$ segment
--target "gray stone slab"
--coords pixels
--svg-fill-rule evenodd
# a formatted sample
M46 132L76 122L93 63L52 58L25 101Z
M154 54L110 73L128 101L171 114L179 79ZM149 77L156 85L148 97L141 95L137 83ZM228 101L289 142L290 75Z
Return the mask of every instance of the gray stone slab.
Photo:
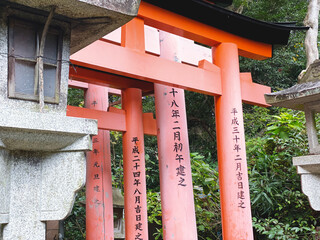
M85 156L83 152L56 153L52 154L43 154L39 152L12 151L6 154L2 154L1 163L6 157L8 163L5 170L10 173L10 178L3 179L2 172L0 176L1 182L7 185L5 196L0 196L8 202L5 206L1 205L0 223L6 223L3 233L3 239L41 239L45 239L45 226L44 221L62 219L66 217L72 209L75 193L79 189L85 184ZM8 151L4 150L0 150L2 153ZM2 215L10 216L4 218Z
M11 110L13 111L5 110L0 113L0 147L12 150L44 151L72 151L81 150L86 151L91 149L90 137L87 135L97 135L97 120L68 117L64 117L58 114L49 114L35 113L19 110Z
M313 102L319 102L320 98L320 61L316 60L315 62L310 65L305 73L299 82L295 85L287 89L281 91L275 92L269 94L265 94L265 98L267 103L274 106L284 107L286 108L298 110L304 110L304 105Z
M268 104L275 106L298 110L304 110L304 104L316 101L320 99L320 81L316 82L311 82L294 85L293 87L280 91L268 94L265 94L265 99Z
M6 1L20 4L48 12L53 5L57 7L55 11L56 14L67 18L72 22L71 37L71 43L70 48L72 54L109 33L125 24L137 15L140 3L140 0L67 0L69 1L62 0L6 0Z
M307 156L293 157L293 165L298 167L298 173L300 174L307 173L311 173L320 174L320 155L305 155Z
M294 157L293 160L293 165L298 167L297 168L298 174L302 175L301 176L301 184L303 193L308 197L311 206L314 210L319 211L320 211L320 155L306 155L308 156Z

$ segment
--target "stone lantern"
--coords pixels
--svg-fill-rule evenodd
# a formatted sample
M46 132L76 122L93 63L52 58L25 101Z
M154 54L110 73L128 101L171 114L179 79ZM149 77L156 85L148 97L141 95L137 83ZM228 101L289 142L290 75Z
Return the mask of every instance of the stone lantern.
M310 154L306 156L296 157L293 158L293 165L297 167L297 171L301 176L302 192L308 196L311 207L315 210L320 211L320 147L317 132L315 118L315 114L320 112L320 61L317 60L310 65L305 74L297 84L290 88L277 92L265 95L265 98L268 104L275 106L304 111L305 113L307 134L308 136L309 152Z
M125 225L124 218L124 198L122 194L121 195L121 190L117 188L113 188L113 202L114 222L114 236L115 240L124 240L125 238L125 228L124 223Z
M85 151L91 150L91 136L97 134L97 124L95 120L66 117L69 65L69 55L82 48L124 24L136 15L140 0L126 0L122 1L110 0L99 1L91 0L0 0L0 7L0 189L0 240L45 240L45 221L64 219L72 209L75 193L85 184Z

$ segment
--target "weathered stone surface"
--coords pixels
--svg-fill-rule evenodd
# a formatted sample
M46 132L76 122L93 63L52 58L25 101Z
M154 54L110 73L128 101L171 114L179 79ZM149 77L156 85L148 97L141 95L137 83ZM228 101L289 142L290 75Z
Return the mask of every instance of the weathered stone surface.
M70 50L71 48L71 54L77 51L102 37L123 25L137 15L140 3L140 0L70 0L66 1L56 0L6 0L1 2L7 2L16 3L48 12L53 5L57 7L55 11L58 15L63 16L68 18L72 24Z
M114 187L112 191L113 199L113 206L116 207L120 208L124 208L124 198L122 194L121 193L121 189L115 188Z
M4 224L3 235L4 240L28 239L43 240L45 236L45 225L43 221L64 219L72 209L75 193L85 184L85 156L84 151L91 150L91 134L97 134L97 122L93 120L64 117L58 114L49 114L33 113L20 111L5 111L0 113L0 138L1 142L0 159L0 224Z
M91 149L90 134L97 135L97 124L96 120L84 119L69 117L63 117L57 114L49 114L35 113L19 110L3 110L0 115L0 148L5 148L11 150L45 151L85 151Z
M316 101L320 99L320 81L316 81L318 82L310 82L294 85L293 87L280 91L268 94L265 95L265 99L268 104L275 106L298 110L304 110L304 104Z
M6 110L0 113L0 138L1 142L0 159L0 197L1 201L0 208L0 224L8 223L4 226L3 239L44 239L45 233L45 224L41 221L58 220L65 218L72 209L75 192L85 184L85 157L84 152L91 149L91 134L97 134L97 124L95 120L72 118L54 114L31 113L27 111Z
M302 190L304 194L308 196L309 201L312 208L317 211L320 211L320 155L308 155L306 156L298 157L294 157L293 160L293 165L298 167L297 168L298 174L302 175L301 176L301 180Z
M8 38L7 13L3 7L4 1L0 1L0 114L0 240L45 240L45 220L60 220L66 217L71 210L73 205L75 194L85 183L85 151L91 150L91 136L97 134L97 124L95 120L66 117L69 65L67 61L69 57L70 31L70 24L54 19L52 23L61 27L64 31L62 51L62 60L59 104L45 104L44 111L40 114L38 102L8 98L8 49ZM10 13L29 20L43 22L44 17L22 12L13 8Z
M6 167L4 170L9 173L6 179L3 179L1 171L1 181L5 186L6 191L2 193L1 199L6 199L6 206L1 206L1 219L6 220L0 223L9 223L4 227L3 236L4 239L44 239L45 233L45 224L41 221L63 219L68 215L72 208L75 192L85 184L85 157L83 152L76 152L48 154L44 154L36 152L13 151L0 150L7 153L3 154L0 162L6 161Z
M298 82L300 84L310 82L315 82L320 81L320 60L318 59L317 59L309 66L305 73Z
M2 1L0 0L0 68L0 113L4 110L24 110L28 109L28 111L33 112L39 112L39 103L32 101L24 101L24 100L8 98L8 55L5 53L8 53L8 29L7 22L8 24L7 14L2 7L1 4ZM69 75L69 63L66 61L62 61L61 66L61 76L60 89L59 104L45 104L44 112L56 113L65 116L66 109L67 105L68 81ZM68 23L58 22L54 20L53 23L61 26L64 30L63 42L62 47L62 60L69 60L70 52L69 46L70 42L70 27ZM10 11L19 17L37 21L42 18L36 18L30 14L15 10Z
M320 61L316 61L312 64L311 64L302 78L299 83L287 89L280 91L268 94L265 95L266 102L271 105L276 106L283 107L291 109L300 110L304 110L304 105L308 103L315 102L320 100Z

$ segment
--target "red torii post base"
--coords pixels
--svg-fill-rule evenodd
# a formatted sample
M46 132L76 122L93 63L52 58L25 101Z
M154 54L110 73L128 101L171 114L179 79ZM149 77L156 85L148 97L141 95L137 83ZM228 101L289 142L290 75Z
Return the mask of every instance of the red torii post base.
M253 235L250 198L247 168L245 139L242 106L240 79L238 53L237 45L232 43L222 43L213 51L215 64L221 68L221 73L222 95L215 98L218 160L220 191L222 223L223 237L224 240L253 240Z
M106 240L113 239L114 235L113 216L112 182L110 144L110 138L109 131L99 129L98 135L93 137L93 151L87 153L87 167L86 190L86 239L91 240ZM107 111L108 109L108 88L95 85L89 83L85 96L85 106L91 109Z

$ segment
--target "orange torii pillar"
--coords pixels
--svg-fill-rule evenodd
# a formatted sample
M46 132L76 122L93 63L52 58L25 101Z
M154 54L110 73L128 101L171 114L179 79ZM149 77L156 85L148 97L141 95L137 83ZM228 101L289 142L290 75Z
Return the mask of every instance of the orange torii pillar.
M93 151L87 153L87 166L86 189L86 240L109 240L114 238L113 213L112 184L111 164L110 143L110 138L109 131L99 129L98 135L93 137ZM108 88L95 85L89 83L85 96L85 107L91 109L107 111L108 109Z
M139 89L133 88L129 88L122 91L122 102L123 108L126 112L126 131L123 135L123 160L124 180L125 224L125 240L148 240L148 234L147 206L146 191L145 161L144 142L143 121L142 102L142 91Z
M216 119L217 141L218 161L222 220L223 240L253 240L253 235L251 211L248 177L247 169L246 152L244 129L240 80L238 50L237 45L232 43L222 43L215 49L213 49L213 58L214 62L221 70L222 95L215 98Z
M191 169L189 147L187 123L184 93L184 89L175 88L159 84L154 84L155 94L156 118L158 131L157 135L158 139L159 165L160 171L160 185L162 209L162 214L163 234L164 240L174 239L193 240L197 240L197 233L195 213ZM175 61L179 61L178 53L178 37L162 31L160 31L160 57Z

